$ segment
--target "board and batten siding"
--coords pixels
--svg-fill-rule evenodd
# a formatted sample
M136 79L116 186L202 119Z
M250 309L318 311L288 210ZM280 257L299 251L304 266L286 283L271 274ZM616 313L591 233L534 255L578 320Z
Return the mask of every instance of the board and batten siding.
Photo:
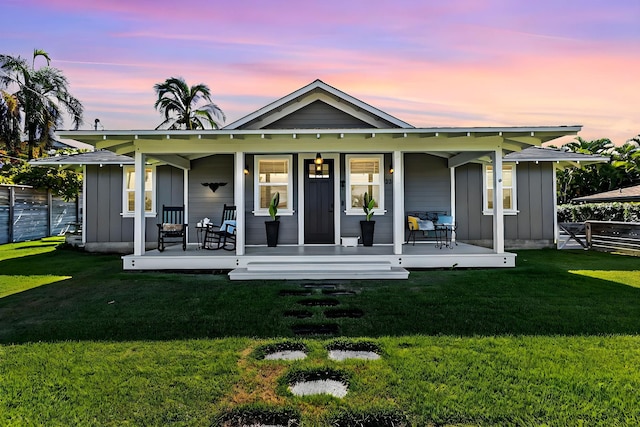
M85 230L86 248L90 251L100 251L131 252L133 247L133 217L123 217L123 168L117 165L88 165L86 175L86 219ZM158 215L154 217L147 217L145 230L147 247L153 247L157 238L157 224L163 203L167 205L183 205L183 174L181 170L168 166L158 166L156 170L156 208Z
M446 159L422 153L408 153L404 155L404 169L405 173L404 188L405 192L404 196L405 212L420 211L451 212L450 202L450 173L448 168Z
M518 213L514 215L505 215L505 247L510 248L547 247L553 246L555 237L554 222L553 165L548 162L520 162L516 167L516 192ZM457 238L462 241L489 247L492 245L492 234L493 222L492 215L483 215L483 187L482 166L477 164L469 164L456 168L456 202Z
M209 218L212 223L220 225L221 221L224 205L234 205L234 156L230 154L218 154L191 161L191 168L189 175L188 193L189 197L189 242L196 242L196 224L205 218ZM226 183L214 192L207 186L203 186L202 183Z

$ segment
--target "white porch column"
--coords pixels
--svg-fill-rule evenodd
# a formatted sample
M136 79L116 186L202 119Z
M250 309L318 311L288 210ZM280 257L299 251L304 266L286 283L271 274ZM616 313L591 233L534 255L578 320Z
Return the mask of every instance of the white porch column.
M502 150L500 147L494 151L492 156L493 166L493 186L494 190L493 195L493 243L495 253L504 253L504 219L503 196L502 160Z
M556 164L552 164L552 180L553 202L553 215L554 237L554 243L557 247L559 240L559 232L557 212L558 211L557 196L557 169Z
M183 195L184 215L184 219L185 223L189 224L189 199L188 195L189 195L188 191L189 185L189 169L183 169ZM189 241L189 234L187 228L187 235L186 237L188 245Z
M82 244L86 246L87 238L87 166L82 164L82 176L83 180L82 185L82 209L81 222Z
M405 228L404 201L404 173L403 156L401 151L394 151L392 154L392 163L394 168L393 177L393 247L394 255L398 255L402 254L402 247L405 237L404 226Z
M138 150L136 150L134 160L135 182L134 220L134 256L142 256L145 252L145 180L145 155Z
M454 229L452 231L452 237L451 235L452 243L456 241L455 227L456 221L456 188L455 171L455 167L451 167L450 170L450 213L452 217L452 221L454 225Z
M245 249L245 233L246 229L245 224L245 177L244 173L245 163L245 159L244 152L236 152L235 155L234 182L234 203L236 206L236 255L244 255Z

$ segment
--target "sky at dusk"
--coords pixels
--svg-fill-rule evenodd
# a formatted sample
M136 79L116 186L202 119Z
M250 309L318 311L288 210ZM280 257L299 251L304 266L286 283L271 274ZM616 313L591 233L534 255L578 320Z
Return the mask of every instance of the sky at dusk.
M204 83L211 87L214 102L226 113L228 124L307 84L316 78L417 127L476 126L583 125L583 139L610 138L618 145L640 133L640 0L437 0L325 0L321 1L263 0L181 0L0 0L0 53L30 58L35 47L49 52L53 66L62 70L70 82L71 91L85 106L85 123L80 129L91 129L97 117L106 129L154 129L163 119L153 107L156 98L152 85L173 76L183 76L189 84Z

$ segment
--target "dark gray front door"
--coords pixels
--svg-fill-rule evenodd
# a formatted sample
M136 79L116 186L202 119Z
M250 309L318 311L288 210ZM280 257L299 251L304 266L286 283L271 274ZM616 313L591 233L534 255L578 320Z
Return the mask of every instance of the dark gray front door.
M304 222L305 226L304 241L307 244L334 244L334 163L332 159L325 159L322 165L316 165L313 159L308 159L304 161L304 195L305 205Z

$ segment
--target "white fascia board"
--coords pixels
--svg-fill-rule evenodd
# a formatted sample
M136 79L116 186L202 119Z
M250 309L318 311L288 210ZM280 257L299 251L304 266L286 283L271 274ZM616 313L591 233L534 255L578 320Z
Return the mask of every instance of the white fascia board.
M368 112L394 124L402 128L413 128L413 126L388 114L383 111L378 109L319 80L315 81L291 93L242 118L223 127L222 130L231 129L236 129L257 118L279 108L283 105L288 103L318 88L324 90L329 93Z

